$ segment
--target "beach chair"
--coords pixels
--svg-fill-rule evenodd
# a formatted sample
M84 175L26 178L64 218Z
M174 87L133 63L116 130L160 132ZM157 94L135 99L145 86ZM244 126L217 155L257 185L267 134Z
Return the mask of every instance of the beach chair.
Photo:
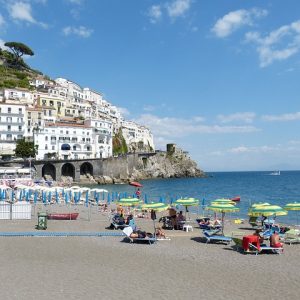
M296 243L300 243L300 234L299 230L295 229L292 229L288 231L285 234L284 238L284 242L291 245L292 244Z
M256 227L260 225L259 224L257 221L258 218L256 217L252 217L252 215L249 219L249 223L252 227Z
M222 243L229 244L232 240L232 238L230 237L224 236L222 235L212 234L209 232L205 230L203 232L204 236L206 239L206 243Z
M132 227L129 226L123 229L123 233L126 235L126 239L129 240L130 243L132 243L136 242L152 244L156 242L158 240L155 237L151 238L152 237L140 238L133 238L130 236L133 231Z
M242 251L243 249L242 243L242 239L238 237L232 237L232 241L234 242L234 249L237 251Z
M249 243L250 251L244 252L247 253L255 253L257 255L264 252L269 253L281 254L283 253L283 249L282 247L278 248L262 245L255 245L251 243Z

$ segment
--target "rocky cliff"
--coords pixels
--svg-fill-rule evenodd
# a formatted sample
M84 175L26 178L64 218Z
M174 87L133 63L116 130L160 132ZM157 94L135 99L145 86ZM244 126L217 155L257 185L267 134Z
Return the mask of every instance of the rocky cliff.
M183 153L175 153L171 154L166 152L160 152L155 155L147 158L142 158L139 163L134 169L132 175L133 179L161 178L165 178L198 177L205 177L205 173L197 167L196 162L191 159L187 154Z

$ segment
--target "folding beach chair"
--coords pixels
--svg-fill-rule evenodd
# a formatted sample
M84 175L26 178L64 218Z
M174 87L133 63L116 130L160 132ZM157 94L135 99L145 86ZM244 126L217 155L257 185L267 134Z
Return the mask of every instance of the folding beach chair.
M129 226L123 229L123 233L126 235L126 239L128 239L130 243L138 242L152 244L156 242L158 240L155 237L151 238L152 237L138 238L133 238L130 236L133 231L132 227Z
M206 239L206 243L222 243L229 244L232 240L232 238L231 237L227 237L222 235L213 234L211 235L208 231L204 230L203 232L204 236Z
M292 229L288 231L285 234L284 238L284 242L291 245L292 244L296 243L300 243L300 234L299 230L295 229Z

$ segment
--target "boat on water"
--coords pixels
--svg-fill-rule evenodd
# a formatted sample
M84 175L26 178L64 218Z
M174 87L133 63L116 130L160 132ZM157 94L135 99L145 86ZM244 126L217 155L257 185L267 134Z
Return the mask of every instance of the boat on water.
M47 219L54 220L76 220L79 214L80 213L51 213L47 215Z
M241 197L239 196L237 196L230 199L230 200L235 202L239 202L241 199Z
M279 176L280 175L280 171L273 171L275 172L271 172L269 175L275 176Z

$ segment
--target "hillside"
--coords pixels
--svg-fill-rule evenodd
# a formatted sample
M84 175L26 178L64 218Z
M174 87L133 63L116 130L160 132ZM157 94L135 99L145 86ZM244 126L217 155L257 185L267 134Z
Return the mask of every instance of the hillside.
M31 69L24 61L21 57L16 58L13 53L9 52L10 51L0 49L0 88L22 88L31 89L33 88L29 85L29 81L39 78L40 79L49 80L49 76L44 76L42 72L35 70Z

